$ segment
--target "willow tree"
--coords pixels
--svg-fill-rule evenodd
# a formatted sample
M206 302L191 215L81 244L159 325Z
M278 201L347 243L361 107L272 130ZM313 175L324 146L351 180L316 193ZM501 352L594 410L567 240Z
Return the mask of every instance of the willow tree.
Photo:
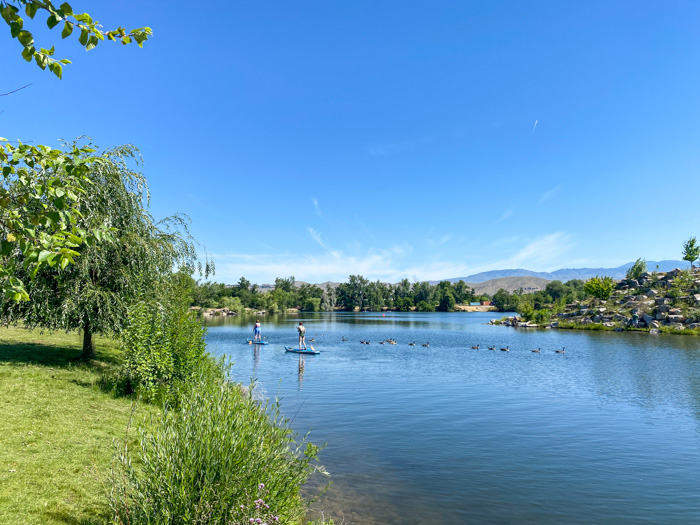
M64 150L24 144L12 145L4 138L0 137L0 282L0 292L5 299L16 301L29 300L24 284L43 267L70 265L79 254L75 249L92 236L102 237L105 232L81 230L76 223L79 213L79 202L90 189L86 176L91 164L97 160L85 148ZM49 29L60 28L62 40L72 36L89 52L102 41L118 41L125 45L134 42L141 47L153 32L147 27L128 30L121 27L107 31L87 13L75 12L70 3L64 2L57 6L50 0L0 0L0 18L9 26L9 36L20 44L22 58L61 78L64 65L69 64L70 60L54 58L55 48L47 49L36 43L30 28L44 18ZM23 88L19 87L3 95L8 95Z
M149 192L144 176L133 169L141 161L138 152L133 146L123 146L100 153L100 162L93 163L89 177L90 189L78 203L79 215L76 226L88 231L104 229L109 233L100 239L87 240L73 249L79 253L72 265L41 268L26 286L30 301L24 302L6 301L2 307L6 323L22 320L29 328L80 330L83 334L83 359L94 357L93 334L119 335L126 323L128 307L144 294L157 294L161 284L178 267L208 273L212 268L208 262L202 267L197 258L196 245L187 228L188 219L178 214L156 222L148 210Z

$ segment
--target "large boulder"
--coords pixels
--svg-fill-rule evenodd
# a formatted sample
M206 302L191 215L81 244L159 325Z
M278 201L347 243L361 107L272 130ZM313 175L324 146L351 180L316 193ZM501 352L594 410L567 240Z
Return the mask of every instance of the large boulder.
M674 323L682 323L687 319L682 315L669 315L667 319L669 322Z
M668 305L664 305L666 304L662 305L659 305L657 308L657 312L668 313L671 309L672 308Z
M651 324L654 320L654 319L655 318L648 314L644 314L642 317L642 318L647 325Z

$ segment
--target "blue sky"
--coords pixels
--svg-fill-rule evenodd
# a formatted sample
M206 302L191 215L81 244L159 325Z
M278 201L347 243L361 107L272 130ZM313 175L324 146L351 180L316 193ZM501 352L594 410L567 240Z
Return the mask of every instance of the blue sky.
M36 30L38 43L73 61L60 81L21 60L19 43L3 37L0 93L33 82L31 87L0 100L0 136L58 146L57 139L88 135L102 148L130 142L141 149L152 194L151 210L156 219L180 211L191 216L193 233L214 257L217 281L235 282L242 276L261 284L289 274L306 281L345 280L350 273L386 281L452 278L486 270L520 267L542 271L581 266L616 266L640 257L655 260L680 258L683 240L700 233L699 191L700 139L700 4L696 2L416 1L180 2L72 1L75 12L87 10L107 28L151 26L155 35L141 48L104 43L86 53L73 38L61 42L59 31Z

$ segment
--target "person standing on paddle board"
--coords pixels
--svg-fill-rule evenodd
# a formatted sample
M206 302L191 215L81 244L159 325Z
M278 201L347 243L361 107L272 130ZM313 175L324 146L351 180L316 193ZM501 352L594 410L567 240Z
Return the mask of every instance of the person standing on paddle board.
M254 327L254 341L257 342L261 341L261 325L259 320L257 320Z
M303 322L299 322L297 329L299 336L299 349L301 352L302 348L302 344L303 346L303 350L306 350L305 337L305 328L302 323Z

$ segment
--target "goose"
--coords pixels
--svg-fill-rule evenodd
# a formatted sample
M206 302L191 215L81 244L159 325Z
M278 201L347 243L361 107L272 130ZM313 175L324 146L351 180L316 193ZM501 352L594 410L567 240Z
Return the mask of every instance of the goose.
M315 342L315 338L312 338L308 341L312 342Z
M341 341L348 341L348 338L344 337L341 337Z
M382 345L386 343L383 341L379 341L379 344L383 344Z
M416 346L416 342L414 341L410 343L408 343L408 346Z
M490 350L494 350L497 348L494 346L489 346L488 349Z
M471 349L475 349L479 350L479 345L475 345L477 346L471 346Z
M429 342L425 342L427 343L420 345L423 347L427 347L431 346L429 344Z
M504 347L506 348L500 348L501 351L509 352L509 346Z
M562 347L562 349L557 349L556 348L555 353L564 354L565 352L565 347Z
M541 349L539 348L537 349L530 350L532 351L530 352L537 353L541 353Z

